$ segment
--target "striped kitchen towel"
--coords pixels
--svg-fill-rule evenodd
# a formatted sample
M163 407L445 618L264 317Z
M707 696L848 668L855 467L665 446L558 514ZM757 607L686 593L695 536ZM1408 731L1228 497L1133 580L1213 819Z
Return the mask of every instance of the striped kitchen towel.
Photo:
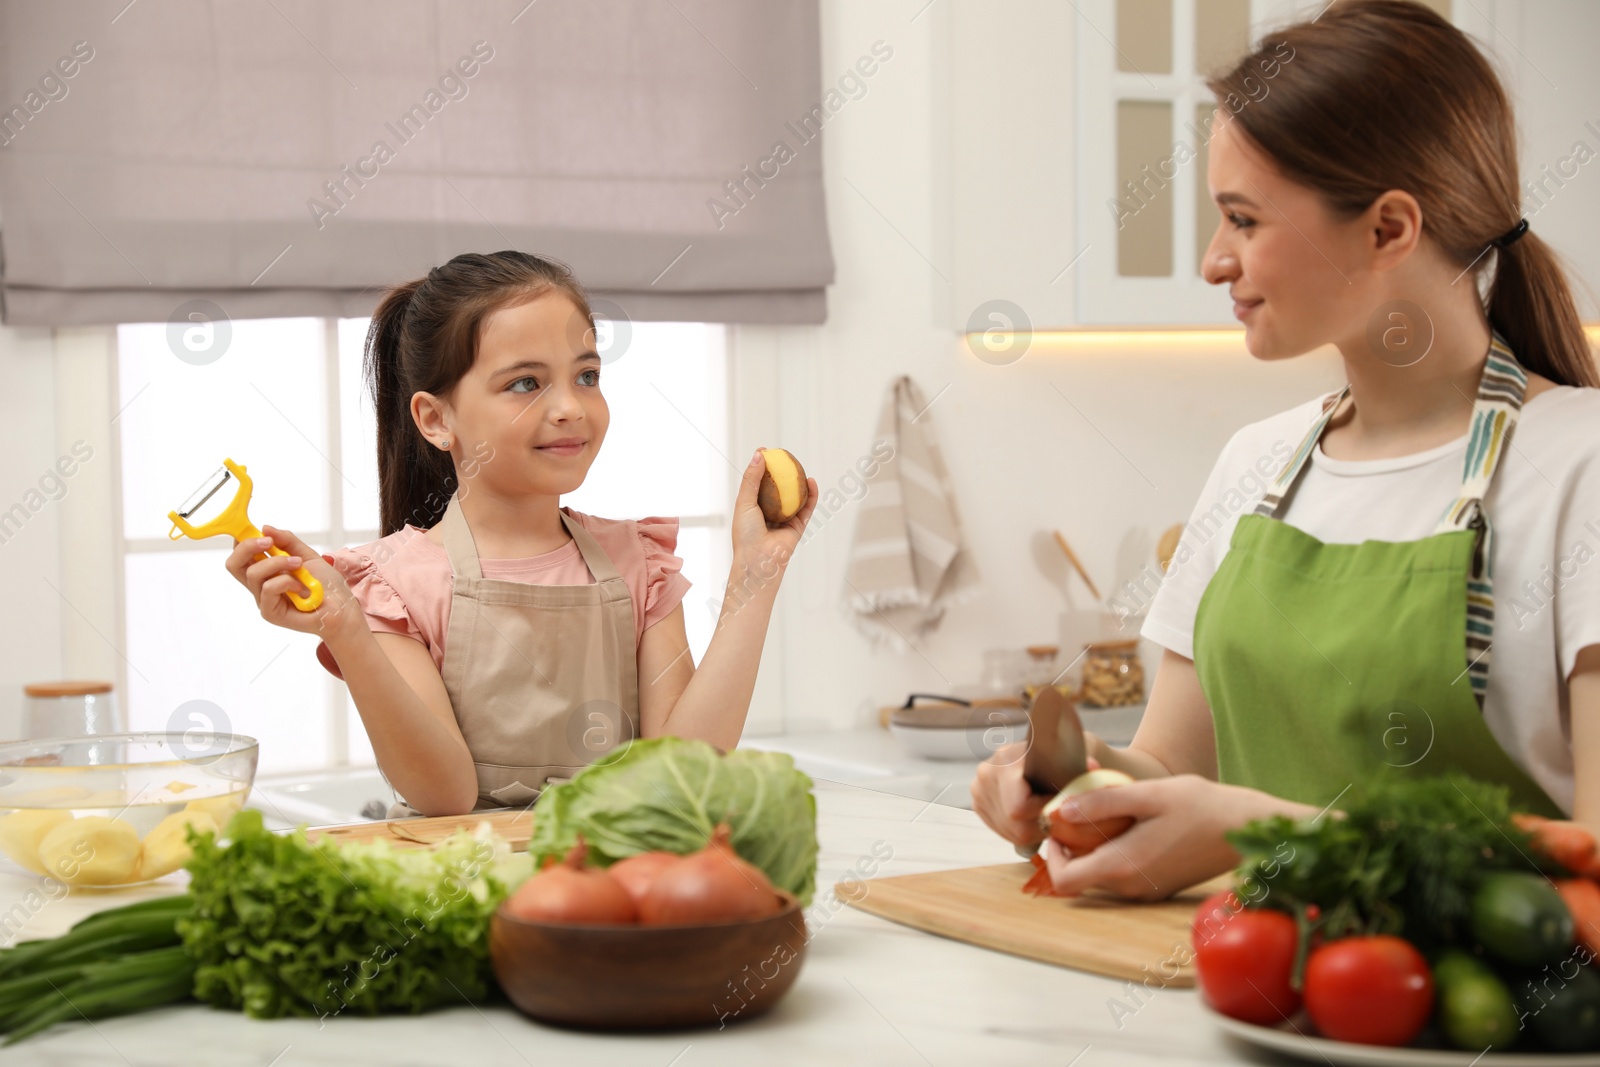
M879 422L873 454L889 456L867 480L867 492L861 504L846 576L845 596L857 627L876 644L885 642L902 651L937 625L945 610L979 592L979 574L963 539L951 486L922 393L908 375L891 382Z

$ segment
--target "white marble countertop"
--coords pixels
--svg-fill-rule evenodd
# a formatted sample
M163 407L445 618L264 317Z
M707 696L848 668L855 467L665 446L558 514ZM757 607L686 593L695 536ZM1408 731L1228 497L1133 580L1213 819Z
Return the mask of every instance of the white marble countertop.
M547 1028L503 1007L465 1007L404 1018L253 1021L238 1014L190 1005L56 1029L0 1052L0 1063L65 1067L202 1064L208 1067L291 1067L380 1063L487 1067L568 1064L637 1064L643 1067L696 1067L703 1064L982 1064L1007 1062L1079 1067L1283 1062L1226 1037L1204 1013L1193 990L1161 990L1133 1000L1124 983L989 951L915 931L845 907L829 913L832 884L885 845L894 852L877 873L883 876L1015 861L1011 848L987 831L971 812L831 782L816 783L821 854L816 928L802 972L788 997L767 1015L718 1030L642 1035L606 1035ZM0 872L0 912L7 935L35 936L55 935L89 912L182 887L105 894L76 892L30 912L22 901L39 882L7 864Z

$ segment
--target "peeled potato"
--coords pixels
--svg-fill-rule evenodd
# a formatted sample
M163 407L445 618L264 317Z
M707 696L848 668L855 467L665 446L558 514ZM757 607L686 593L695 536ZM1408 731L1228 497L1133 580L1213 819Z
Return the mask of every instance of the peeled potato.
M0 850L15 862L33 873L42 875L48 873L39 861L39 845L44 836L61 824L73 820L71 811L44 809L29 809L15 812L0 819Z
M767 522L775 525L790 521L805 505L809 496L807 477L799 461L787 449L762 449L766 469L762 477L758 493L758 503Z
M217 827L225 826L231 818L243 805L245 795L243 791L202 798L188 802L183 810L187 812L199 812L208 815Z
M192 851L187 840L187 830L191 825L197 833L217 833L217 822L204 810L186 810L167 816L144 839L141 863L138 869L138 880L159 878L180 868L190 858Z
M141 847L137 831L125 820L101 816L85 816L57 826L44 835L38 845L38 858L47 873L75 886L102 886L123 884L133 879L140 863Z

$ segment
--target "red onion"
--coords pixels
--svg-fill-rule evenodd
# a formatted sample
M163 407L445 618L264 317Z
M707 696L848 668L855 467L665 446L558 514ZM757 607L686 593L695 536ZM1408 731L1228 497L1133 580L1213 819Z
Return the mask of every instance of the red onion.
M738 857L731 844L731 831L726 823L716 828L707 846L659 872L639 904L640 923L651 925L692 924L758 918L778 911L782 904L777 892L762 871Z
M605 869L583 867L588 847L581 838L561 862L546 867L528 879L505 903L506 912L515 918L538 922L572 924L629 924L638 922L638 909L632 897Z
M662 851L648 851L624 858L607 869L612 878L622 885L636 904L640 903L657 876L668 868L681 862L683 858L674 853Z

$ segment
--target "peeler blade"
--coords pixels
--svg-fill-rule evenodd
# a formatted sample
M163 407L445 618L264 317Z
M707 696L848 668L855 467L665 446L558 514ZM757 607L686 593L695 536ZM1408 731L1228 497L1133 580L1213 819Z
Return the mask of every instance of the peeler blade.
M177 509L178 514L187 521L233 478L232 473L225 467L220 467L201 484Z

